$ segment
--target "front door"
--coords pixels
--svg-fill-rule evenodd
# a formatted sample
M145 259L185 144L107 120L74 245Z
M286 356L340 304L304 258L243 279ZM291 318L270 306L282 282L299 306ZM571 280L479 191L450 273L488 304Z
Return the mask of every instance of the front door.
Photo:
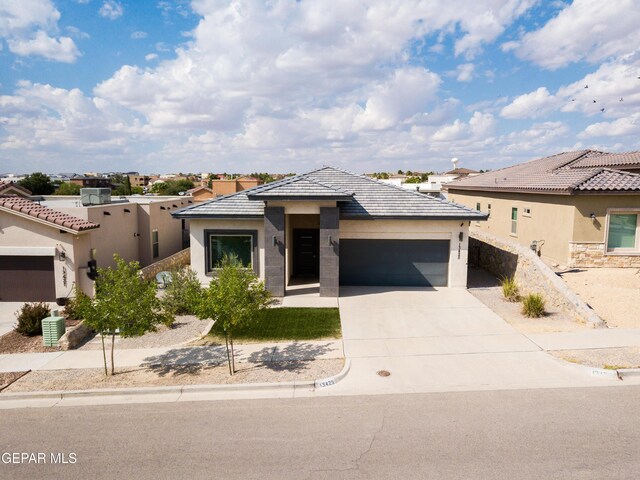
M293 229L293 274L303 276L319 276L319 229Z

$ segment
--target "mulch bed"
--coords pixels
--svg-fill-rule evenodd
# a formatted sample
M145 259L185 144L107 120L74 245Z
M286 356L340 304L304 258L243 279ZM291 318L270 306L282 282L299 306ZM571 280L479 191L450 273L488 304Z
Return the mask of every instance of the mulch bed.
M24 336L13 330L0 337L0 354L27 353L38 353L59 351L59 347L47 347L43 345L43 340L42 336L34 336L32 337ZM67 329L80 323L80 320L66 320L65 323Z

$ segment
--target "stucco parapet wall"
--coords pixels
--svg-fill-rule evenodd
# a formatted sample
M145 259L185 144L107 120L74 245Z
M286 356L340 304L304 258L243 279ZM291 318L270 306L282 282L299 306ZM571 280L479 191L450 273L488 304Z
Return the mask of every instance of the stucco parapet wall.
M480 252L480 265L498 275L507 276L513 275L523 294L534 293L542 293L547 301L593 327L606 327L605 322L581 299L571 290L563 280L532 251L522 246L474 229L470 231L470 239L492 246L499 254L484 259ZM495 256L500 256L501 252L512 255L502 255L510 259L503 263ZM508 267L505 263L511 263Z
M181 266L185 266L190 264L190 247L183 250L152 264L145 267L140 270L140 275L147 280L155 279L155 277L159 272L171 270Z
M605 244L602 242L570 242L569 249L570 267L595 268L640 268L640 255L605 254Z

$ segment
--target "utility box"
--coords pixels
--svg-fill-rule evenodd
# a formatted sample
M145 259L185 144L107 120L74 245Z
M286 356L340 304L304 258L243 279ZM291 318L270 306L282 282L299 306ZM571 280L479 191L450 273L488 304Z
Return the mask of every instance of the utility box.
M53 312L51 316L44 319L42 321L43 342L45 346L53 347L58 346L58 340L65 334L65 321L64 317L56 316L57 312Z

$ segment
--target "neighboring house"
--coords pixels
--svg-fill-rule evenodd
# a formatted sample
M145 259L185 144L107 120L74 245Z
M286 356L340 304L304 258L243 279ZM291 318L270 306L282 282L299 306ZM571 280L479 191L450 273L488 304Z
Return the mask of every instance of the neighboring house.
M16 195L20 197L27 198L31 197L31 191L23 187L16 183L10 182L0 182L0 195Z
M215 196L212 189L203 186L199 186L194 188L187 191L188 195L193 198L194 202L200 202L211 199L215 198Z
M496 236L509 239L536 250L547 263L577 267L640 267L640 157L640 152L616 154L585 150L563 153L456 181L447 185L451 200L489 214L489 221L473 226Z
M263 184L261 180L251 177L240 177L240 178L228 180L211 180L211 189L215 197L223 196L253 188Z
M82 188L112 188L112 186L110 178L91 176L75 176L70 179L69 182L78 185Z
M152 177L144 175L142 175L130 174L129 177L130 183L132 187L144 188L148 186L151 181Z
M487 216L475 210L436 199L331 167L330 166L188 207L172 213L175 217L189 220L191 233L191 265L203 283L208 283L224 254L235 254L243 265L254 270L274 296L284 296L291 281L319 282L319 295L324 296L338 296L340 285L419 286L466 287L468 227L470 221L483 221Z
M128 261L137 260L143 266L156 262L183 249L183 232L187 222L172 218L171 212L188 205L190 200L183 197L129 197L100 205L82 206L79 197L44 196L37 202L14 196L1 196L0 201L0 301L52 301L72 295L75 284L90 295L93 291L93 283L87 274L90 260L95 260L97 268L115 266L113 258L115 252Z

